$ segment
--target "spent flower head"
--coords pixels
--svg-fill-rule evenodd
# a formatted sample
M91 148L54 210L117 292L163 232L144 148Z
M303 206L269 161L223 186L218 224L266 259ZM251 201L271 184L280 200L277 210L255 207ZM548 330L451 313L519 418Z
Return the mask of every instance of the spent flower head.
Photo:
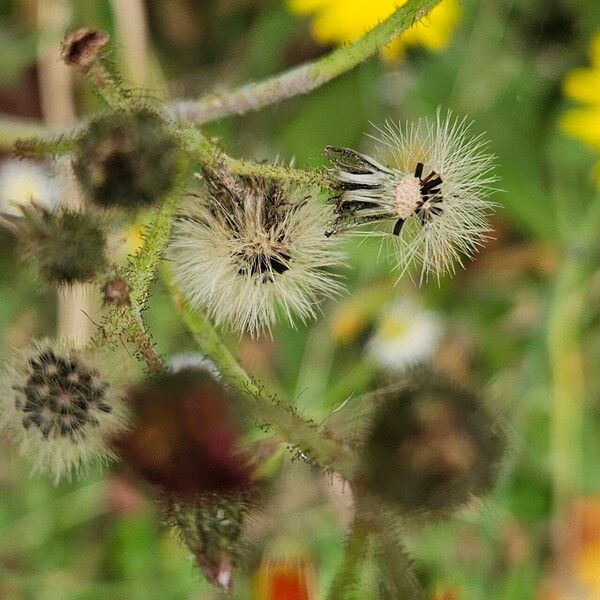
M456 263L462 264L463 257L472 257L490 231L487 218L493 206L487 199L497 179L492 172L495 158L486 151L486 144L482 137L471 135L471 125L466 119L458 120L449 113L444 118L439 111L435 121L421 120L403 127L390 122L382 129L378 129L378 140L383 146L383 151L390 159L378 160L350 149L330 147L325 150L334 166L340 194L337 206L337 218L332 232L371 223L390 224L387 228L370 233L389 233L394 243L397 259L397 267L403 274L416 264L420 264L422 281L432 274L438 277L447 272L454 272Z
M140 109L132 112L122 110L105 115L93 121L79 139L74 168L79 182L89 198L97 206L103 208L119 207L131 209L146 208L159 202L174 186L181 163L181 155L177 141L162 119L150 110Z
M106 251L106 237L100 220L93 214L65 210L50 212L34 202L20 207L21 217L6 215L2 221L16 233L24 258L35 264L44 278L51 283L60 284L70 284L90 281L100 273L107 264Z
M176 281L184 291L191 305L207 311L218 323L239 331L247 331L254 335L274 325L279 309L292 325L296 317L303 321L315 316L320 301L341 292L344 288L330 269L341 264L343 255L336 248L336 244L323 234L332 216L331 209L317 201L307 189L287 187L257 179L239 180L221 170L207 178L207 191L176 221L170 253Z
M108 444L111 437L124 429L126 424L125 413L118 388L109 379L108 373L97 369L90 353L74 349L68 342L38 341L5 366L0 380L2 409L0 419L0 425L18 445L21 453L32 461L34 472L47 473L57 482L64 477L70 478L73 472L92 462L102 462L115 457Z
M362 454L362 481L371 493L404 510L432 516L447 514L467 503L472 497L482 495L493 485L505 447L505 437L498 418L480 395L455 383L444 376L425 369L418 369L407 375L404 382L384 389L372 397L376 405Z

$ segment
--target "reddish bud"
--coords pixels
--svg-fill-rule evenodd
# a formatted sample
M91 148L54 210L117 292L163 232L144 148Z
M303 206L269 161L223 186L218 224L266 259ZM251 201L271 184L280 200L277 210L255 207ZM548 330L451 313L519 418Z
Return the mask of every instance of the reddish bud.
M248 459L242 455L238 445L241 429L240 416L236 410L238 401L223 385L205 372L187 370L176 373L166 374L133 389L129 397L134 416L134 426L116 442L116 448L126 465L164 492L182 495L243 491L250 486L252 469Z

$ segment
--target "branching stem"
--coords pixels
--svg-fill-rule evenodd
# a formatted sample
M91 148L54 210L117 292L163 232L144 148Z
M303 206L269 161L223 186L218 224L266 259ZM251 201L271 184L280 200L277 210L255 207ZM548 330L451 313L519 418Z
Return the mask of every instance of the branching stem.
M234 91L211 94L197 101L181 101L171 104L169 112L177 118L203 124L229 115L240 114L258 110L273 103L314 90L336 77L350 70L367 59L424 16L438 4L440 0L409 0L388 17L358 40L315 61L300 66L261 82L247 84Z

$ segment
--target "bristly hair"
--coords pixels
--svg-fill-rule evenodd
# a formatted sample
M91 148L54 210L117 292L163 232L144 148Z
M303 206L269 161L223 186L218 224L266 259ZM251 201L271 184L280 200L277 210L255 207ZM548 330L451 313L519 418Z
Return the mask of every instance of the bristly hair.
M174 227L174 239L170 251L176 281L182 288L192 306L207 311L216 323L237 331L257 335L274 324L280 310L292 326L297 316L303 322L315 316L321 300L343 292L343 287L337 275L329 270L343 264L343 255L336 247L337 243L323 235L333 215L330 207L318 201L311 189L288 187L258 179L238 179L221 170L205 176L206 192L192 200L188 211L179 217Z
M56 484L63 478L70 479L73 473L92 462L104 462L115 457L108 445L111 437L126 427L125 412L118 389L93 364L91 355L85 351L76 350L68 341L59 343L43 340L35 343L4 367L0 379L1 405L0 426L18 445L21 454L31 460L34 472L50 475Z
M435 121L422 120L404 125L389 122L372 137L382 145L383 154L392 159L392 167L385 159L377 160L349 149L329 147L326 151L334 167L340 193L337 205L337 218L332 232L362 226L368 223L390 223L389 227L369 231L367 235L391 234L396 256L396 266L401 276L419 264L421 282L434 274L437 278L446 273L454 273L457 263L462 266L464 257L472 258L491 232L487 220L494 204L486 199L494 189L493 184L499 179L492 173L496 158L486 151L487 144L481 135L473 136L471 130L472 124L465 119L455 119L450 112L444 117L438 109Z

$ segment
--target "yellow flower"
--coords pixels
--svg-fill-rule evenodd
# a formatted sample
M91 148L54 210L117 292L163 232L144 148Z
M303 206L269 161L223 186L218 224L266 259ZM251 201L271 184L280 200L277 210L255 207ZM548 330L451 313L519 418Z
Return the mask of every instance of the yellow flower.
M569 73L563 82L563 89L565 96L583 105L569 110L564 114L561 120L561 127L569 135L600 151L600 32L598 32L590 44L590 66L586 68L578 68ZM594 177L600 186L600 162L595 169Z
M322 43L331 43L339 45L354 41L391 14L399 6L405 3L401 0L287 0L292 12L303 15L313 15L312 32L316 40ZM383 52L385 58L396 58L402 55L405 49L410 46L421 46L433 51L438 51L447 45L452 30L458 21L459 9L456 0L444 0L431 11L431 13L387 46Z

